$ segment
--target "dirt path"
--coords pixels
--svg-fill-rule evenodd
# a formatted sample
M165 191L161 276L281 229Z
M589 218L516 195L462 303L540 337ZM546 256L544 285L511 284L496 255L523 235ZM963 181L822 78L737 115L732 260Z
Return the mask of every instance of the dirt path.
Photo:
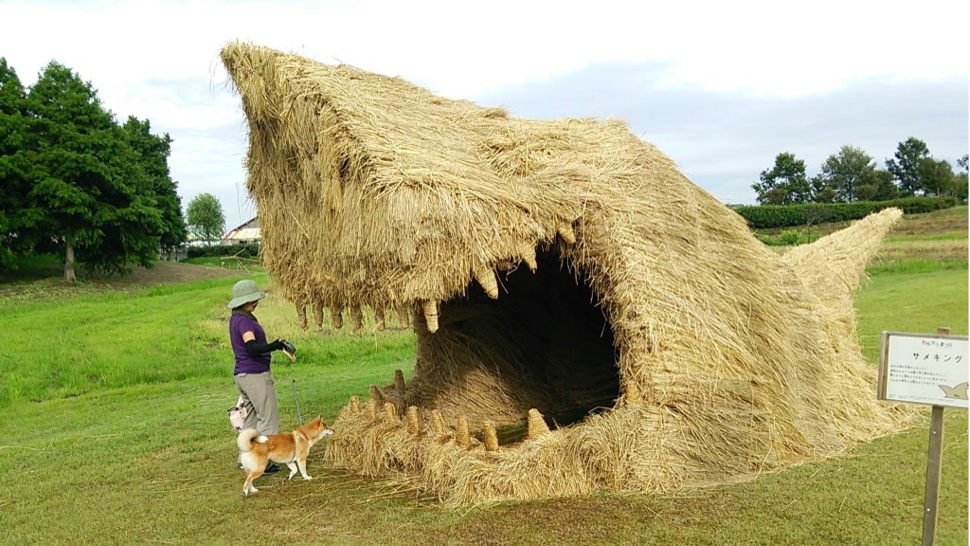
M23 282L0 283L0 303L26 303L51 298L62 298L113 291L126 291L155 285L224 278L245 274L243 270L160 261L151 268L135 268L131 274L126 276L113 276L103 279L84 279L74 284L67 284L59 276Z
M239 275L242 271L216 267L204 266L164 261L158 262L151 269L137 268L129 276L113 278L103 282L107 284L120 287L125 286L150 286L158 284L185 282L221 278Z

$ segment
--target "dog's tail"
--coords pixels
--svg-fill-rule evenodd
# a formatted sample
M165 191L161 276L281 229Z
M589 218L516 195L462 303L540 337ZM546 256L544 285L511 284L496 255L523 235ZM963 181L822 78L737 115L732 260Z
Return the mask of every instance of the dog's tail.
M249 428L251 429L246 429L240 432L237 438L237 444L240 451L247 452L251 450L253 442L259 435L259 432L255 429Z

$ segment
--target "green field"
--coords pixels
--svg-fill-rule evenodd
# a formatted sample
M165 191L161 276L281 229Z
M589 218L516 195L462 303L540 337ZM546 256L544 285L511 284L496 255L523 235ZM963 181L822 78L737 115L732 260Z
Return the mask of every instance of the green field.
M240 494L243 476L235 467L235 442L224 413L236 399L225 327L230 286L241 274L269 285L263 273L235 269L222 278L147 286L87 282L73 288L23 272L0 287L0 408L4 413L0 446L0 544L481 544L604 544L713 545L843 544L880 545L920 543L928 427L925 419L907 430L858 446L841 457L809 463L747 482L661 496L611 496L504 504L464 510L444 510L413 494L326 468L322 446L312 453L307 467L316 480L287 482L280 474L259 478L260 492L245 501ZM955 334L967 335L966 206L961 214L906 219L887 241L856 299L860 342L867 358L875 364L881 330L932 332L945 325ZM271 296L257 311L271 336L289 337L301 350L296 364L273 361L284 429L296 425L293 385L297 385L303 420L319 414L330 422L352 394L366 398L368 384L390 384L395 369L413 371L414 334L399 328L376 334L370 324L359 334L327 328L302 333L290 305ZM949 409L945 413L944 462L937 545L968 543L968 412ZM963 254L951 252L945 260L934 255L939 241L962 241Z

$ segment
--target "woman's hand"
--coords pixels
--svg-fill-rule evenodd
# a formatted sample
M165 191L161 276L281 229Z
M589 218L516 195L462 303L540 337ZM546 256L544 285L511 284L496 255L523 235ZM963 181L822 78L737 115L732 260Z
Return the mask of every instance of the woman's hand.
M277 342L283 347L282 350L291 361L292 362L296 362L295 352L296 354L296 348L292 343L287 340L283 339L277 339Z
M277 339L283 345L283 350L291 354L296 355L296 348L292 343L285 339Z

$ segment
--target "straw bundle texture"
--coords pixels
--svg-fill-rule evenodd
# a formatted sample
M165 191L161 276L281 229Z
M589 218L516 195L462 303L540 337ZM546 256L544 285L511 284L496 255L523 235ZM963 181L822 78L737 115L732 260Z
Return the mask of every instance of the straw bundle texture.
M414 378L405 387L397 377L385 389L374 388L363 412L348 407L339 415L327 454L333 464L365 475L400 480L452 506L587 493L600 490L659 492L729 480L840 453L852 445L898 429L910 421L913 412L873 400L874 370L864 362L856 342L851 299L866 264L900 212L889 210L780 258L753 238L742 219L685 178L670 159L632 134L622 122L581 119L538 121L509 118L505 111L442 98L403 80L323 63L249 44L231 43L221 53L249 121L248 188L258 207L263 234L262 259L283 295L302 309L329 310L335 325L349 307L353 324L360 324L362 309L409 309L418 341ZM488 420L498 432L524 424L531 408L564 425L547 432L531 422L532 436L488 451L475 437ZM431 417L416 436L399 417L412 405Z

